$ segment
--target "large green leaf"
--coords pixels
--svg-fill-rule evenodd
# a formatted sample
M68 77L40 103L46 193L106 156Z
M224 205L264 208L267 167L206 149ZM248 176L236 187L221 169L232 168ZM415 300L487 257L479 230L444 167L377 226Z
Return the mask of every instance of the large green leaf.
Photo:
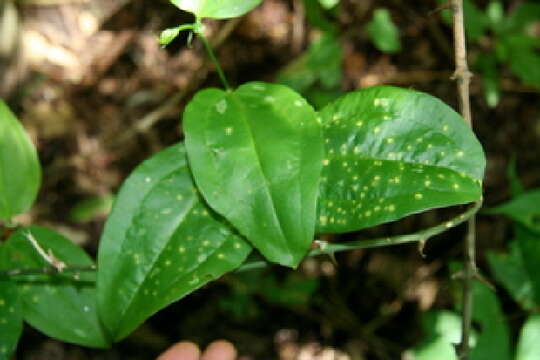
M285 86L265 83L247 83L232 92L210 89L200 91L186 108L183 122L190 164L197 185L211 207L224 216L269 260L288 266L296 266L306 253L313 239L317 196L323 151L321 130L314 111L301 96Z
M524 325L521 331L517 347L517 352L515 360L537 360L539 356L540 352L540 315L531 315L527 320Z
M23 328L23 322L22 309L18 291L16 285L6 277L0 276L0 360L9 359L11 355L15 350ZM0 243L0 271L8 270L8 266L4 265L5 259L3 253L5 250L2 243Z
M31 325L49 336L65 341L98 348L108 347L109 343L99 321L96 306L95 276L93 273L70 273L51 275L33 275L19 276L14 279L18 285L22 303L24 319ZM28 240L29 233L46 253L50 252L59 260L73 266L91 267L94 263L84 251L62 236L52 230L36 226L20 229L9 238L5 245L6 263L13 269L35 269L50 266Z
M10 355L15 351L19 338L22 332L23 324L22 310L20 305L19 296L16 285L10 281L0 279L0 360L9 359Z
M501 214L507 216L531 230L540 233L540 189L535 189L518 195L511 200L497 207L485 210L485 213L494 214Z
M98 255L98 298L100 315L104 324L116 341L123 338L155 312L240 265L250 252L251 247L205 205L194 186L187 164L184 144L177 144L157 154L141 164L123 184L104 229Z
M322 173L318 213L318 232L338 233L352 231L398 219L409 214L432 208L447 206L478 200L481 196L481 186L485 165L485 158L481 145L459 115L441 101L429 95L415 91L386 86L379 86L351 93L324 108L321 112L326 151Z
M500 253L488 252L487 257L491 270L496 278L517 302L526 310L533 310L535 306L535 296L530 274L528 272L525 266L520 247L518 238L509 244L510 251L507 253Z
M198 18L214 18L219 19L237 17L242 15L250 11L262 2L262 0L170 0L174 5L183 10L194 14Z
M4 102L0 98L0 219L8 219L13 216L26 211L32 206L37 194L41 179L41 171L35 148L22 126Z

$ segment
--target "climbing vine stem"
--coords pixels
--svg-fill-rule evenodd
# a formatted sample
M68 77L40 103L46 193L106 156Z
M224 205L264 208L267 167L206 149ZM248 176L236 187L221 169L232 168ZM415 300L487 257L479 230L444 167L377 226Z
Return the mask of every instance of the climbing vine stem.
M460 344L457 347L457 355L460 360L468 360L470 350L469 343L471 328L473 305L473 293L472 289L474 279L477 273L475 258L476 242L476 226L475 215L468 220L468 228L464 243L464 251L465 263L463 273L462 316L462 332ZM470 105L470 101L469 86L472 75L468 68L464 20L463 0L452 0L454 40L455 71L453 77L457 83L457 89L461 113L466 123L472 127L472 119Z
M477 202L470 208L456 217L432 227L414 233L387 237L338 243L329 243L321 241L315 241L317 247L309 252L308 256L313 256L327 254L327 255L339 252L361 249L373 248L418 242L421 246L430 238L446 231L451 228L459 225L474 217L481 206L481 202ZM239 272L267 266L268 263L264 261L247 262L236 271Z
M372 248L416 242L423 244L430 238L446 231L450 228L457 226L474 216L481 206L481 203L476 203L471 208L451 219L437 225L420 231L415 233L386 237L340 243L329 243L322 241L315 241L316 248L312 249L307 256L313 256L327 254L331 254L344 251ZM55 267L51 266L49 267L30 269L16 269L0 272L0 276L5 275L14 277L26 275L47 274L59 273ZM96 270L96 266L76 266L68 264L61 272L68 273L91 272ZM268 262L264 261L254 261L245 263L236 272L251 270L268 266Z

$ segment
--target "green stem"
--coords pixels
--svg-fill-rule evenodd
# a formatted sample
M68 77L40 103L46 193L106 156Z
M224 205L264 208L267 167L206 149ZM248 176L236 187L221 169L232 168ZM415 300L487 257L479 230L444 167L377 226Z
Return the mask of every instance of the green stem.
M331 254L344 251L373 248L396 245L415 242L423 243L433 236L443 233L449 229L459 225L473 217L481 207L482 202L476 202L473 207L448 221L412 234L399 235L390 237L377 238L369 240L362 240L343 243L324 243L318 240L319 248L311 250L306 257L315 256L325 254ZM6 275L11 277L18 276L42 274L51 274L58 273L57 269L51 266L37 269L17 269L5 271L0 271L0 275ZM265 261L253 261L244 264L234 272L240 272L263 268L270 264ZM96 266L90 266L82 267L68 265L61 273L70 272L91 272L96 271Z
M308 257L324 254L333 254L338 252L361 249L374 248L402 244L416 242L423 243L432 237L442 233L453 227L460 225L474 216L478 211L483 203L477 201L471 208L450 220L435 226L420 231L412 234L399 235L390 237L386 237L367 240L361 240L342 243L323 243L319 242L320 245L318 249L313 249L308 253ZM255 262L246 263L235 271L240 272L265 267L268 263L261 261L253 261Z
M224 86L227 91L231 90L231 88L219 63L214 53L210 44L207 39L202 32L196 32L197 34L201 39L206 49L210 59L214 65L222 82Z

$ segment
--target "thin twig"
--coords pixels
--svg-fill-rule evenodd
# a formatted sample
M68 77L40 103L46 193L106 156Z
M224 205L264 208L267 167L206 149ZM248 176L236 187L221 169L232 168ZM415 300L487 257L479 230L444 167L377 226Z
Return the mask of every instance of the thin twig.
M30 231L22 233L25 237L31 244L41 257L54 268L59 272L61 272L65 269L67 265L62 261L56 258L53 253L51 249L47 252L41 247L37 241L33 236Z
M456 348L459 360L468 360L470 351L469 344L471 329L473 306L473 283L477 273L475 249L476 251L476 223L475 218L473 215L468 222L467 234L465 238L465 259L462 302L462 332L460 344ZM454 41L455 61L456 69L453 76L457 83L457 88L461 113L466 123L472 127L472 119L470 105L470 101L469 86L472 75L468 67L464 21L463 0L452 0L453 16Z

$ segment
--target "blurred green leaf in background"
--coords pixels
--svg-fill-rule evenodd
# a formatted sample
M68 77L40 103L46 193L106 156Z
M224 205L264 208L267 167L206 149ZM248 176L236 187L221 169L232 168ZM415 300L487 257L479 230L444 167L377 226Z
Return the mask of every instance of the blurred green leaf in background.
M392 20L390 12L386 9L380 8L374 11L372 20L367 26L367 31L372 41L376 48L385 53L393 54L399 52L401 49L401 44L399 30Z

